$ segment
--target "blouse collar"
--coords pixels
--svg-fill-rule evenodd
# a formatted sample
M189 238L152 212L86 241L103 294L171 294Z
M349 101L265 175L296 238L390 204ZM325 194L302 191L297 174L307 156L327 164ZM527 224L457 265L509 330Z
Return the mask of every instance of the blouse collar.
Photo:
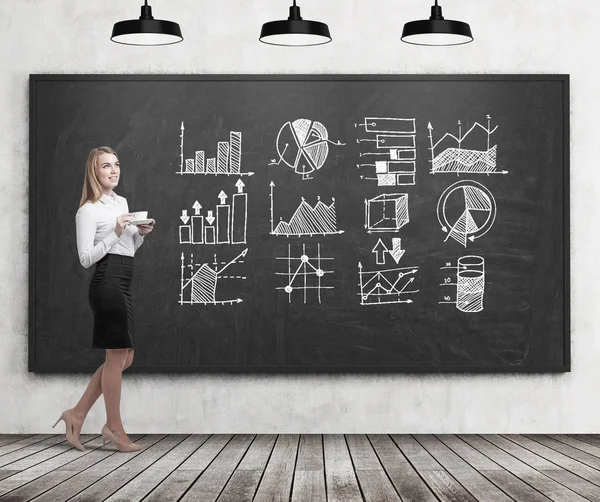
M103 202L104 203L113 203L117 201L117 195L114 191L110 193L112 194L110 195L102 194L99 200Z

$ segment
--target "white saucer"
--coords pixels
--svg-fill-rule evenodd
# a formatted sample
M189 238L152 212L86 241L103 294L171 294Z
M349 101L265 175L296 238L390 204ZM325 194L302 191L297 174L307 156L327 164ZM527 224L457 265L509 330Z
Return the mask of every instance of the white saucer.
M134 225L138 226L136 225L150 224L152 221L152 219L142 219L138 220L132 220L131 219L130 224Z

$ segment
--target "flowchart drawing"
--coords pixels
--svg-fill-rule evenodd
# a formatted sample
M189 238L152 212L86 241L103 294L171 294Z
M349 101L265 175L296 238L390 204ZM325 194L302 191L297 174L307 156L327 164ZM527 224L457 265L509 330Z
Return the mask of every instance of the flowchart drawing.
M213 266L211 267L208 263L194 264L193 254L190 255L190 261L188 265L184 264L185 257L183 252L181 255L181 276L180 297L179 304L182 305L186 304L191 305L195 304L210 305L231 305L243 302L241 298L222 300L217 300L217 294L218 284L224 280L245 280L246 276L228 275L223 274L231 265L243 263L242 259L247 255L248 250L247 248L230 261L225 263L219 263L215 254ZM187 269L189 272L189 277L185 277Z
M359 154L361 158L374 158L372 162L361 161L356 167L360 168L375 168L375 177L365 175L361 175L361 179L377 180L379 186L387 186L416 185L416 119L368 117L360 124L355 124L355 128L361 127L365 129L365 133L369 133L370 137L357 139L357 143L366 146L374 146L378 151L366 151Z
M443 192L439 200L437 209L438 219L442 229L447 235L444 242L451 238L465 247L468 241L473 242L477 239L483 237L493 226L496 216L497 209L494 197L486 187L476 181L467 180L456 182Z
M310 174L322 168L326 161L329 153L329 145L343 146L345 143L329 141L328 131L322 123L302 118L284 124L278 134L276 144L278 158L271 161L270 165L278 165L282 163L293 169L298 174L302 175L302 180L312 179Z
M428 126L432 166L430 174L444 174L453 173L457 175L464 174L509 174L506 170L499 171L496 164L497 144L490 148L490 137L497 130L498 126L491 128L491 117L487 114L487 128L477 122L463 135L462 130L462 122L458 120L458 137L450 133L446 133L441 139L434 144L433 135L433 127L429 121ZM462 149L462 144L475 130L484 130L487 136L487 146L480 149ZM457 147L448 147L436 155L435 149L449 137L457 142Z
M392 238L392 247L390 250L383 242L380 238L372 251L376 256L376 263L379 265L384 265L386 262L386 256L389 255L397 265L405 252L402 248L400 238Z
M207 245L224 244L246 244L247 231L248 194L244 192L245 185L240 178L235 185L237 191L227 204L228 195L222 190L217 197L220 202L214 210L208 210L206 215L200 214L203 207L197 200L193 203L194 216L188 216L188 210L183 210L180 218L183 224L179 226L179 244L203 244Z
M185 175L201 175L224 176L253 176L254 172L242 172L242 152L241 148L242 140L242 133L231 131L229 141L222 141L217 143L217 157L207 158L204 150L195 151L194 158L184 159L184 135L185 129L184 122L181 123L180 144L180 169L176 174Z
M407 295L415 294L420 291L410 289L415 281L415 275L418 273L419 267L406 267L372 271L364 271L361 262L358 263L359 275L359 294L362 306L373 305L396 304L408 304L413 303L412 299L407 297Z
M319 196L316 204L312 207L302 196L300 204L288 222L281 219L275 226L274 209L274 189L275 185L272 181L270 184L270 203L271 235L286 236L286 237L295 236L332 235L344 233L337 229L337 225L335 205L335 200L333 197L330 205L328 205L322 202Z
M277 257L276 260L283 260L287 261L287 272L276 272L276 275L285 276L287 282L286 286L275 288L278 290L283 290L288 295L289 303L292 303L292 295L296 292L302 292L304 302L306 305L309 294L307 293L312 290L316 292L318 303L321 303L321 290L335 289L333 286L324 286L322 282L327 274L332 274L334 271L324 270L323 265L323 261L334 260L334 258L326 257L321 257L321 245L317 243L317 257L310 257L307 253L305 244L302 245L302 254L298 257L292 257L291 244L288 244L288 253L287 257Z
M364 203L365 217L365 228L369 233L378 232L396 232L409 222L408 199L408 194L382 194L372 199L365 199Z
M451 262L447 262L445 267L440 268L443 270L453 270L456 274L456 282L452 282L452 278L446 277L441 285L445 287L456 287L456 298L453 302L450 296L444 296L444 300L440 304L454 304L458 310L467 313L475 313L484 310L485 276L485 261L483 257L470 255L459 258L456 266L452 266Z

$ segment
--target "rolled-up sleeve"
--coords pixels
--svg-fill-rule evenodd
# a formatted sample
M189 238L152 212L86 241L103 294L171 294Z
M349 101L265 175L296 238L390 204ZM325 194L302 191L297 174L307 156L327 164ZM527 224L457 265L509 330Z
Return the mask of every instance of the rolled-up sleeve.
M113 245L119 241L120 237L113 231L96 244L94 245L96 230L96 220L85 205L77 210L76 219L77 248L80 262L84 268L88 268L106 255Z

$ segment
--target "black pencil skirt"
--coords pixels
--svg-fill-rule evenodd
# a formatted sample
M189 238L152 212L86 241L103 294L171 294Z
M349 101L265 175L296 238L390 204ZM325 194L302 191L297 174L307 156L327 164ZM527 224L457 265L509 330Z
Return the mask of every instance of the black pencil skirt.
M97 262L89 289L89 302L94 314L93 343L93 348L112 349L133 348L134 324L134 316L131 295L131 283L133 275L134 265L133 257L112 254L108 254Z

